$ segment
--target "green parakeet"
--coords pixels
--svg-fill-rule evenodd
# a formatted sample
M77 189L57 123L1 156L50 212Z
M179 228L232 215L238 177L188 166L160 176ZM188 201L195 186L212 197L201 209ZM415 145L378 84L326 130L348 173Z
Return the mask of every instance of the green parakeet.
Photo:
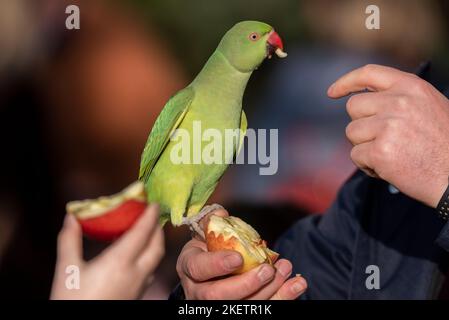
M222 150L226 149L225 143L232 143L232 152L231 156L235 157L241 147L247 126L246 116L242 108L242 99L248 81L253 71L262 63L265 58L270 57L275 53L280 57L286 57L280 37L270 25L256 21L245 21L238 23L227 32L201 71L189 85L174 95L167 103L154 124L142 154L139 178L145 185L148 201L159 203L161 210L160 220L162 225L170 219L174 226L193 223L217 185L229 164L229 155L223 154L217 163L193 163L174 163L172 156L176 143L171 138L176 129L184 129L192 138L194 122L201 123L201 130L216 129L224 138L226 129L241 129L240 136L230 142L223 139L216 139L214 143ZM205 145L198 150L193 144L201 142L193 140L188 150L191 154L204 151Z

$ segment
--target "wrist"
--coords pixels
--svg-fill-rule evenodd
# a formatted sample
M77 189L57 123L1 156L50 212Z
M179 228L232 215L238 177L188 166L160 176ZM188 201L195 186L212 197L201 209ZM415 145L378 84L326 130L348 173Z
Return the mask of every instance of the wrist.
M433 184L432 186L428 185L427 190L428 194L427 201L423 201L432 208L437 208L441 201L449 185L448 175L446 175L441 177L433 179Z

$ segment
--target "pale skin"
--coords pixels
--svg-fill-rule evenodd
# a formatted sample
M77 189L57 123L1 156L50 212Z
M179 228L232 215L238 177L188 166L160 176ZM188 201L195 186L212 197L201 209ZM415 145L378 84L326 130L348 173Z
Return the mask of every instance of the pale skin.
M436 207L448 184L449 168L449 101L433 86L415 75L379 65L367 65L341 77L327 90L330 98L340 98L356 92L347 102L347 111L352 120L346 128L346 135L353 145L351 156L353 162L370 176L378 177L390 183L407 195L432 207ZM370 91L360 93L366 89Z
M71 215L67 215L62 229L58 238L58 255L52 290L50 298L58 300L75 299L93 299L97 300L108 299L138 299L142 292L149 283L156 268L164 255L164 237L162 229L158 223L159 210L157 205L150 205L132 228L107 248L98 256L87 262L83 260L82 235L82 230L76 219ZM76 290L68 290L65 284L67 277L66 268L71 265L79 266L80 273L80 288Z
M307 281L301 276L291 278L292 265L287 259L281 259L273 266L264 264L241 275L229 275L242 266L242 256L236 251L226 251L208 252L204 242L193 238L184 247L178 259L176 268L187 299L210 300L221 300L225 299L238 300L242 299L275 300L294 300L306 291ZM229 214L222 209L214 212L215 215L226 216ZM207 221L206 217L203 221Z

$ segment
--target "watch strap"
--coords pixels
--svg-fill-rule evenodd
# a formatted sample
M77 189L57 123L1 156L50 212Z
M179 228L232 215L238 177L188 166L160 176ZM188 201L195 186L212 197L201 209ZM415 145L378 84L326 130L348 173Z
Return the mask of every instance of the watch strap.
M449 184L440 200L436 209L437 209L438 216L442 219L446 221L449 220Z

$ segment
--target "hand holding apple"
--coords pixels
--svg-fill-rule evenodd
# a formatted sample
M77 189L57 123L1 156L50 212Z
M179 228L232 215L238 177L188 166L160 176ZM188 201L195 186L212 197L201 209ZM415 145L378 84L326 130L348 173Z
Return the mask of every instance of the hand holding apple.
M292 266L288 260L282 258L274 263L264 263L244 273L239 273L245 264L242 254L234 250L226 250L208 251L206 243L197 239L191 239L184 247L178 259L176 268L187 299L209 299L213 300L228 299L261 299L286 300L295 299L306 291L307 284L304 278L299 276L291 278ZM223 217L228 217L226 210L214 211L214 214ZM207 216L203 224L207 224ZM203 225L203 229L207 228Z
M162 228L157 224L159 213L157 205L150 205L132 227L98 256L88 262L84 260L82 254L82 235L81 226L72 214L68 214L58 238L57 262L51 295L50 299L137 299L151 278L152 274L158 265L164 254L164 238ZM65 283L69 275L65 272L70 265L79 269L79 289L68 288Z
M132 226L143 213L147 205L146 195L143 182L138 181L133 183L121 192L111 196L104 196L100 198L69 202L66 207L69 214L73 214L77 219L81 226L83 233L87 236L94 239L102 241L113 241L129 230Z

